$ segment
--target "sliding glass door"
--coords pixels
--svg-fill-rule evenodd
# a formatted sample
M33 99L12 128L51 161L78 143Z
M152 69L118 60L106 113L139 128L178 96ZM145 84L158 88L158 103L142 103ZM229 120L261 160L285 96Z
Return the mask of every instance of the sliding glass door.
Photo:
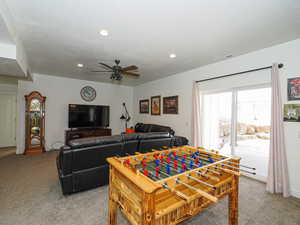
M203 95L203 128L202 132L203 136L203 146L209 149L218 149L224 154L228 154L241 157L241 163L247 165L254 166L257 170L257 175L254 177L261 180L266 180L267 174L270 136L271 94L271 87L253 87L245 89L234 89L229 91L218 93L209 93Z
M232 104L232 92L219 92L221 93L216 93L204 95L203 104L204 102L203 111L203 125L204 129L203 136L203 144L206 148L211 149L218 149L222 150L227 149L230 143L231 133L231 116L232 112L231 108Z
M237 91L237 133L234 154L242 158L242 163L249 165L253 165L257 170L257 178L265 180L267 176L269 152L271 112L271 88L262 88L258 89L244 90Z

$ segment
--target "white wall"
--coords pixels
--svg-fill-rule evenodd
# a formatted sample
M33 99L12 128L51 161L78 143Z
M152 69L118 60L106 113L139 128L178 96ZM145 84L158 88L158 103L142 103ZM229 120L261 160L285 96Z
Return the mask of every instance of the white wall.
M16 139L15 141L16 133L16 126L17 120L15 120L15 118L17 119L16 106L16 102L15 100L17 96L17 84L13 84L13 83L4 79L0 76L0 95L14 96L9 99L13 99L9 105L11 105L10 111L11 115L3 114L0 115L3 116L10 121L8 126L8 124L5 124L7 125L2 127L2 125L0 122L0 127L2 134L4 134L0 139L1 139L0 143L0 147L4 147L11 146L15 145ZM11 137L8 139L4 140L2 139L6 137ZM7 106L7 102L6 104L1 104Z
M79 80L75 79L63 78L53 76L33 74L33 82L29 81L18 81L18 104L19 118L17 138L17 153L23 153L25 141L25 102L24 95L26 95L33 91L39 91L42 95L47 97L46 102L45 132L46 146L47 151L53 147L57 147L64 143L64 132L68 127L68 104L81 104L104 105L110 105L110 126L113 134L117 134L123 131L124 127L120 120L122 107L122 103L125 102L128 108L129 113L132 115L132 110L133 88L125 86L103 83ZM94 87L97 92L97 96L95 100L91 102L86 102L80 98L80 90L87 85Z
M16 94L17 92L17 84L9 83L11 82L6 82L5 80L3 81L1 80L1 76L0 79L0 93L8 93L12 94L10 93Z
M3 58L16 59L16 46L11 44L6 44L0 43L0 51L1 49L0 57Z
M191 139L191 131L192 87L193 80L198 80L212 76L216 76L267 66L271 65L274 62L283 63L284 67L281 71L281 84L283 103L287 103L287 82L287 78L300 76L299 56L300 48L300 39L254 52L205 66L189 71L137 86L134 90L134 99L133 103L134 109L134 122L154 123L171 126L175 130L177 135L182 135ZM298 134L300 131L300 123L285 123L285 138L287 150L292 195L300 197L300 178L298 174L300 170L300 150L299 152L300 140ZM179 95L179 115L167 115L155 116L139 114L139 100L152 97L156 95L166 96ZM242 76L241 82L248 84L256 83L260 78L255 73ZM218 81L218 88L222 87L226 88L231 86L231 81L226 78ZM290 101L289 103L300 103L299 101ZM175 59L180 61L180 55ZM268 80L262 80L263 84Z

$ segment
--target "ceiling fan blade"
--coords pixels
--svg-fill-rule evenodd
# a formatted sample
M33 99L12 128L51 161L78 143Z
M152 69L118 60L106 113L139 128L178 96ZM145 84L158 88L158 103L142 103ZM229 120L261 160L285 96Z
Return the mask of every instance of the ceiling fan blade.
M138 68L138 67L134 65L129 66L121 69L123 70L121 71L137 70Z
M112 69L112 67L108 65L103 63L99 63L99 64L104 66L110 69Z
M135 77L139 77L141 75L139 74L128 72L121 72L125 75L127 75Z
M112 71L89 71L92 72L114 72Z

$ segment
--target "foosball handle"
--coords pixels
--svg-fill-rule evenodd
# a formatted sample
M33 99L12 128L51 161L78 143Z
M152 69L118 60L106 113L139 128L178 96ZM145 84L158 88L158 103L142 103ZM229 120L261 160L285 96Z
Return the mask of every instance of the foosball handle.
M215 203L219 202L218 201L218 198L210 194L209 194L206 192L199 189L198 188L197 192L204 197Z
M189 197L184 194L183 193L178 191L174 189L171 189L171 193L172 192L181 198L187 201L189 201Z
M168 189L168 190L184 200L189 201L190 198L188 196L181 192L176 190L175 189L170 187L166 184L162 184L163 186L164 187Z

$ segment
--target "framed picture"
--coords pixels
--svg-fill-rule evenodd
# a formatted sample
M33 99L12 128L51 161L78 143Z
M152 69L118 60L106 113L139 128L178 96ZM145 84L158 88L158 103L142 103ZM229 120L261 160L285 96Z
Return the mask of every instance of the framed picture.
M161 96L155 96L151 97L151 115L160 115L161 113Z
M143 113L148 114L149 112L149 99L143 99L145 100L140 100L139 103L140 113Z
M300 122L300 104L284 104L284 121L289 122Z
M288 90L288 98L289 102L291 100L300 100L300 77L296 77L298 78L292 78L288 79L287 92Z
M164 97L163 100L163 113L166 114L178 114L178 96L171 96L169 97Z

